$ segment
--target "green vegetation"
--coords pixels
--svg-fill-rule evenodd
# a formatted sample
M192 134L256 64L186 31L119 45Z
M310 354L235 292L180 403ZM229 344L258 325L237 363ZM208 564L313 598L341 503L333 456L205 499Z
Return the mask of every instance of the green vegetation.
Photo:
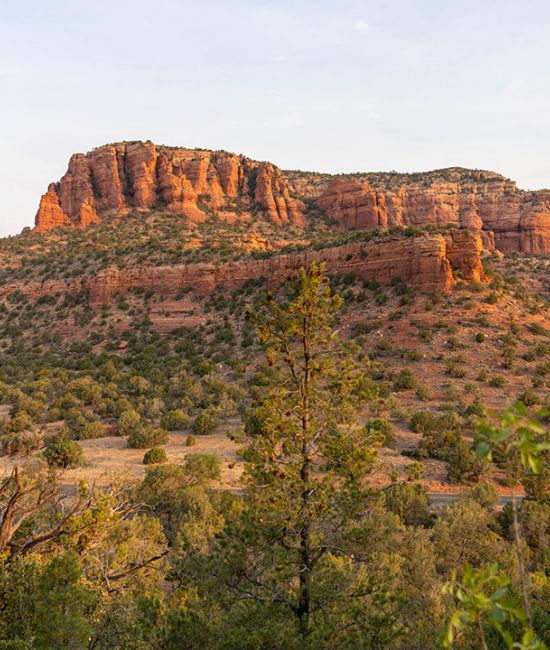
M214 407L208 407L200 412L197 416L193 424L193 433L200 435L206 435L212 433L219 424L220 418L218 410Z
M168 440L168 432L160 428L157 428L150 425L144 425L137 428L128 435L128 446L134 448L146 448L165 444Z
M168 412L164 415L162 417L160 421L160 426L164 429L168 431L172 431L184 428L188 424L189 420L185 413L181 409L177 409Z
M64 435L60 434L47 439L45 449L43 453L47 462L50 467L67 469L77 467L82 463L83 455L81 448L77 443L67 438Z
M219 479L221 474L220 459L216 454L206 453L199 453L197 454L190 454L186 456L183 467L184 471L195 476L202 481L210 481Z
M167 462L167 458L166 451L161 447L154 447L146 452L143 459L143 464L148 465L163 463Z

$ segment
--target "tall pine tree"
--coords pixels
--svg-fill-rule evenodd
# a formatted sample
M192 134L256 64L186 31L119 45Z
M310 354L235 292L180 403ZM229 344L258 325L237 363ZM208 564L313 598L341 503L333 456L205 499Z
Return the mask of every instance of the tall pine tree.
M340 340L334 326L342 300L333 294L323 267L314 265L308 270L299 270L281 298L268 293L257 312L250 314L266 352L266 361L258 367L252 392L252 405L245 424L245 497L239 516L229 521L225 532L196 574L214 576L207 593L212 597L214 585L218 585L217 603L225 602L238 619L234 628L244 629L243 620L254 618L256 625L248 634L270 627L282 647L305 647L314 627L316 632L323 627L314 618L333 608L335 602L348 596L358 602L369 593L364 568L355 556L359 526L370 493L365 480L376 462L376 436L359 424L357 408L377 391L354 357L357 351ZM247 638L242 647L261 647Z

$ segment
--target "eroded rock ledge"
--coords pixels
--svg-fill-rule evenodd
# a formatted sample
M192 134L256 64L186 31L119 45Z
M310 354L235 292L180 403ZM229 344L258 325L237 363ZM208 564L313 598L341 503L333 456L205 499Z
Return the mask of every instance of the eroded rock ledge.
M177 296L185 289L200 295L208 295L221 286L229 292L251 279L265 278L268 286L274 287L286 280L296 270L313 262L324 262L330 272L338 274L355 273L360 279L375 280L383 286L396 277L423 292L439 291L444 292L451 290L458 276L466 281L483 280L481 260L482 244L479 236L465 229L448 231L444 234L429 234L413 237L392 237L366 242L357 242L316 251L308 250L299 253L280 255L265 259L231 262L217 264L203 263L153 267L147 266L106 269L95 275L72 281L56 280L39 283L19 283L0 287L0 298L4 298L16 289L34 301L43 295L87 293L92 307L114 304L120 296L141 288L171 302L177 302Z

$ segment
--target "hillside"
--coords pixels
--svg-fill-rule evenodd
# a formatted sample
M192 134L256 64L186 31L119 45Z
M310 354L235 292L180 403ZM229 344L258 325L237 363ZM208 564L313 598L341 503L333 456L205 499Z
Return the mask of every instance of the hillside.
M448 416L466 437L471 433L475 415L503 407L522 395L531 405L543 405L548 395L550 267L547 259L531 255L547 248L545 193L524 193L499 174L455 168L419 174L356 174L335 176L277 169L273 165L226 153L155 146L151 143L120 143L73 156L67 174L43 195L34 230L0 242L0 339L5 453L24 451L28 436L31 450L40 448L42 438L77 418L81 428L99 422L97 440L83 441L87 465L67 475L107 476L114 471L142 473L141 456L117 436L117 419L131 408L156 427L165 413L178 410L185 414L185 427L172 435L166 449L173 460L186 454L184 440L204 411L216 413L212 437L199 438L198 449L217 449L226 461L223 483L237 489L240 463L226 430L240 427L239 415L247 405L247 388L261 350L245 317L245 306L254 304L265 290L276 291L300 267L323 262L345 302L340 325L341 335L358 345L376 397L362 415L364 423L381 416L395 432L377 480L385 484L394 473L405 478L413 453L425 466L425 482L431 491L454 490L453 484L474 480L471 472L453 473L453 459L422 451L422 434L411 418L420 410ZM9 467L19 456L7 456L3 462Z

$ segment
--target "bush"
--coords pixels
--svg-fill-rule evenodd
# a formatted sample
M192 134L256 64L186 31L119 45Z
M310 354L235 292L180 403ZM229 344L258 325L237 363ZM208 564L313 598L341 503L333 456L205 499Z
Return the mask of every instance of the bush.
M499 388L505 385L506 381L505 378L499 375L495 375L497 376L494 376L490 379L489 384L492 387Z
M122 436L131 434L139 429L141 425L142 420L140 414L133 410L129 410L122 412L118 419L117 426L118 434Z
M395 434L395 428L391 422L383 418L376 418L369 420L364 427L370 432L375 432L381 441L383 446L388 447L394 447L396 439Z
M435 416L431 413L427 411L419 411L412 415L410 423L412 430L416 432L422 432L422 439L417 449L413 453L407 454L419 458L425 458L430 457L442 460L448 460L448 457L457 440L461 436L456 432L462 427L463 419L454 411L452 411L440 416Z
M484 342L485 338L485 334L483 332L479 332L475 335L475 339L477 343L481 343Z
M488 372L486 369L482 369L479 373L476 379L478 380L476 381L484 382L488 380Z
M483 402L480 397L476 397L471 404L467 407L466 412L467 415L473 415L483 417L487 415L487 410Z
M485 508L497 506L500 501L500 496L496 488L492 485L487 483L483 483L471 489L464 494L464 498L470 499L476 502L480 505Z
M83 457L83 453L78 443L73 440L68 439L65 435L60 434L46 439L46 447L43 453L47 462L50 467L64 468L64 469L77 467L82 464Z
M411 463L407 466L407 481L418 481L423 477L425 470L424 465L420 462L416 461Z
M416 348L414 348L407 351L406 356L409 361L419 361L424 358L424 355L422 351Z
M456 350L461 349L464 347L460 342L455 336L452 336L447 339L447 343L448 347L452 350Z
M527 389L525 392L520 395L518 399L522 402L525 406L530 407L541 403L541 399L539 395L535 391L531 389Z
M20 411L10 419L6 418L3 420L2 427L5 433L18 433L27 430L31 428L33 424L33 418L24 411Z
M160 421L160 426L164 429L168 431L173 431L181 429L188 425L189 419L185 413L180 409L169 411L163 415Z
M153 447L165 444L168 440L169 436L168 432L160 428L156 428L150 425L142 425L130 433L128 437L128 446L132 448L144 448Z
M147 465L163 463L167 462L167 456L166 452L163 448L159 447L154 447L146 452L143 459L143 464Z
M430 389L427 385L423 384L420 384L416 389L416 394L419 400L422 401L428 401L432 399L432 395Z
M543 377L549 374L550 374L550 365L549 361L544 363L538 364L537 365L535 369L535 374L538 376Z
M534 323L529 325L528 326L528 330L533 334L543 336L550 336L550 332L543 327L540 323Z
M408 368L404 368L398 375L394 381L394 385L393 386L395 391L410 389L417 387L417 380L413 373Z
M466 375L466 370L463 365L456 362L450 362L446 369L446 373L450 376L454 378L464 378Z
M185 444L185 446L195 446L196 444L196 438L194 435L190 434L186 437Z
M200 435L206 435L212 432L219 424L219 413L217 409L213 407L208 407L199 413L193 424L193 433Z
M185 459L183 467L184 471L200 481L217 480L221 477L220 457L216 454L208 453L199 453L197 454L189 454Z
M412 415L410 422L410 426L412 430L417 433L424 432L429 430L433 427L435 420L433 414L428 411L417 411Z
M446 459L449 464L448 479L454 483L461 483L478 481L487 468L487 462L480 459L465 439L457 435L450 447L446 455Z
M31 431L23 431L18 433L12 432L4 435L1 439L1 443L3 448L8 455L15 454L29 455L34 451L40 448L41 444L41 437L37 432Z
M93 439L102 438L106 436L106 428L101 422L97 421L93 421L85 424L79 434L77 439Z
M503 351L503 366L507 369L512 369L515 358L515 351L513 347L507 344Z
M386 502L386 507L389 511L398 515L403 523L407 525L426 525L430 522L429 505L429 498L426 488L417 483L413 484L403 482L390 485L384 491Z

